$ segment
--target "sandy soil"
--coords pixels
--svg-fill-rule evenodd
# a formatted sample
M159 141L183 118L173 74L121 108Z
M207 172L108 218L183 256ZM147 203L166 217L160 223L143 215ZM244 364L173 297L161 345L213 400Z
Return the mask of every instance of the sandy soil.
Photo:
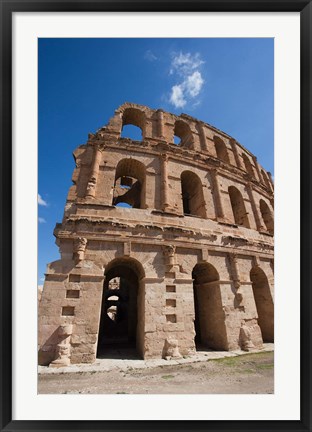
M274 393L274 352L262 352L254 354L248 354L241 356L225 358L203 362L176 365L160 366L152 368L133 369L129 366L126 370L116 369L109 371L97 371L69 373L45 374L39 376L38 387L38 393L45 394L164 394L263 394Z

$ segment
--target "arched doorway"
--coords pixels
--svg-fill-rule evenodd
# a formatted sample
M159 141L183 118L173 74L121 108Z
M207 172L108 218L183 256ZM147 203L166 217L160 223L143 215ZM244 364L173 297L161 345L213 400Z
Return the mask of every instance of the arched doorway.
M227 350L228 348L225 325L225 319L223 311L222 304L219 280L219 275L216 269L210 263L199 263L194 268L192 274L194 281L193 285L194 295L195 319L195 343L197 349L204 348L209 348L219 350Z
M128 138L140 141L145 138L145 132L146 118L144 112L136 108L126 108L123 113L122 118L122 124L121 137ZM128 127L131 126L131 128Z
M216 136L214 136L214 141L217 157L225 162L229 164L230 162L226 145L222 139Z
M193 149L193 135L191 130L188 124L180 120L175 121L174 130L174 144L184 147Z
M254 177L254 174L252 165L247 155L245 154L243 154L242 157L244 162L245 168L248 174L252 177Z
M250 276L251 282L258 315L258 323L262 333L262 337L264 342L274 342L274 308L273 301L267 277L264 272L260 267L254 267L251 269Z
M228 187L228 191L230 198L233 213L235 224L243 226L247 228L250 228L250 226L248 218L248 214L247 214L245 205L244 200L241 193L236 187L232 186Z
M273 218L272 213L267 203L262 199L260 199L260 209L262 217L268 232L272 235L274 235L274 222Z
M142 354L142 329L138 323L143 322L142 311L140 307L143 290L141 286L141 280L143 276L143 270L140 264L136 260L129 258L120 258L112 261L106 268L103 290L98 342L97 353L97 357L103 357L108 353L114 351L115 355L120 353L120 358L124 358L129 352L132 356L139 353Z
M184 171L181 175L181 183L182 195L183 211L184 215L195 216L206 218L206 212L205 203L202 184L200 178L194 173L190 171Z
M142 208L146 208L145 200L146 176L146 170L144 164L132 158L127 158L119 161L116 168L113 197L112 204L116 206L122 203L127 205L125 207Z

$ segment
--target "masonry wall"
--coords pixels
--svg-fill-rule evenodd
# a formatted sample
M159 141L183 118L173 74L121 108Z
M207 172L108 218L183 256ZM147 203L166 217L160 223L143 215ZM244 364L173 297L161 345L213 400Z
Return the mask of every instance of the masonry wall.
M74 151L76 165L72 177L73 185L69 191L62 223L56 225L54 233L61 256L60 260L48 265L39 310L39 364L55 366L78 363L93 363L99 353L99 328L105 302L104 281L116 274L135 275L137 281L136 324L136 351L141 358L155 358L194 354L200 344L218 350L251 349L262 346L263 341L273 341L274 258L273 253L273 186L270 176L258 163L255 157L232 138L211 126L186 115L178 116L132 104L125 104L117 110L107 126L90 135L87 143ZM120 137L124 124L134 124L142 129L143 141L137 141ZM134 208L118 207L116 198L132 204ZM181 139L180 145L173 144L174 134ZM118 305L122 300L117 291Z

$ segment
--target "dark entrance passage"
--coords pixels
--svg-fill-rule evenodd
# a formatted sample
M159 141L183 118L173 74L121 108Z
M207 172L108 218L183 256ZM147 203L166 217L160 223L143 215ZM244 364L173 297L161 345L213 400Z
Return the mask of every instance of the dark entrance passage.
M259 267L253 267L250 273L250 278L252 282L252 287L257 310L258 316L258 323L260 327L262 333L262 337L264 342L274 342L274 306L269 284L267 277L263 270Z
M219 350L227 350L228 348L222 304L219 280L219 275L216 269L210 263L200 263L195 266L192 273L192 277L194 280L194 296L195 318L194 324L196 333L195 342L197 350L208 348Z
M131 358L136 355L136 345L137 331L138 311L137 304L139 285L139 279L137 273L129 264L117 263L110 267L106 274L103 291L102 304L97 353L97 357L107 357L107 355L119 358Z

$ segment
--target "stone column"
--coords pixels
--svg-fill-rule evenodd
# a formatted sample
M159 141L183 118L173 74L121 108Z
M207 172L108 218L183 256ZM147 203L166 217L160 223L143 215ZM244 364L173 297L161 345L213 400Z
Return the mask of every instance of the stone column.
M272 270L273 276L274 274L274 261L272 258L270 261L270 266Z
M207 146L206 135L204 129L204 127L202 123L199 123L198 125L200 137L201 148L207 151L208 150Z
M161 157L161 202L162 210L165 211L169 209L168 187L168 155L166 154L162 154Z
M70 351L71 347L70 342L70 338L72 334L73 328L73 324L66 324L60 326L58 330L59 343L57 344L56 349L57 358L50 363L50 367L62 367L70 365Z
M231 267L232 279L233 279L235 288L238 289L240 286L240 280L238 268L237 259L237 255L232 253L229 253L229 258Z
M160 138L164 138L164 131L163 114L163 110L159 109L161 110L158 110L158 134Z
M230 139L230 144L232 148L233 153L235 158L236 163L238 168L242 169L242 167L239 155L238 153L236 141L234 139Z
M260 267L259 257L256 255L255 254L252 258L253 267Z
M174 245L164 245L163 248L163 252L165 264L165 276L166 278L171 277L175 278L175 274L179 271L179 266L176 262L175 254L176 248Z
M99 170L99 168L101 160L101 152L99 148L98 147L94 147L94 151L93 160L92 164L91 171L87 187L86 196L86 197L90 198L94 198L95 196L96 186Z
M259 165L256 157L254 155L252 156L253 160L257 173L259 181L262 183L262 177Z
M84 260L85 252L87 244L87 239L82 237L78 237L78 238L74 240L73 251L73 258L76 264L78 264L82 261Z
M224 219L224 212L222 202L221 194L218 180L217 171L216 169L213 169L210 171L211 175L213 190L213 195L215 199L216 207L216 213L217 219L225 220Z
M246 185L248 194L252 208L256 224L256 226L258 231L264 231L266 230L262 223L261 217L260 217L256 203L254 198L252 185L253 184L249 183Z

